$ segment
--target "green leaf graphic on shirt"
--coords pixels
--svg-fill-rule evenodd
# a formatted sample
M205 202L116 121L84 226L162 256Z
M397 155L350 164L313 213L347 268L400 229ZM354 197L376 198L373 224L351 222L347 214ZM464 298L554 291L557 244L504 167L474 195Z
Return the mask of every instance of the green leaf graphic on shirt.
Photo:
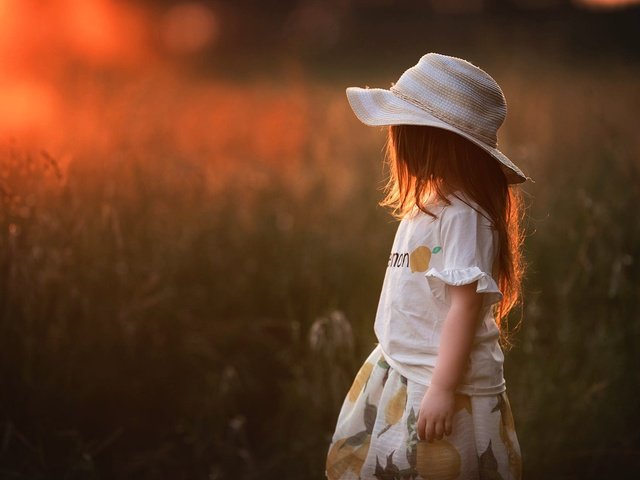
M385 369L389 369L390 367L390 366L382 356L379 360L378 359L377 365Z
M441 246L437 246L432 249L432 253L435 254L439 253L441 250Z

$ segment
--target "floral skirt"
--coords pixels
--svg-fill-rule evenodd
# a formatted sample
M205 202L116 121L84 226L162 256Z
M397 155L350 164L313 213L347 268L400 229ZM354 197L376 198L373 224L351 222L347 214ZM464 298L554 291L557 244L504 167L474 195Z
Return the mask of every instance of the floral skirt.
M416 428L420 404L428 387L414 382L401 375L385 361L378 344L360 368L340 410L335 431L327 454L325 475L329 480L366 479L394 480L419 479L434 480L521 479L521 453L506 392L492 395L472 396L456 393L452 433L432 442L418 439Z

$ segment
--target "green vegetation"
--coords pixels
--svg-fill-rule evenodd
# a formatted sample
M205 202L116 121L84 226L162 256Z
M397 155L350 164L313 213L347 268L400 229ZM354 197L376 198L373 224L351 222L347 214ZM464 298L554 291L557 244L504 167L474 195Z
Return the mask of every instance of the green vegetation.
M339 408L360 363L373 346L373 318L396 223L376 205L384 179L381 157L383 132L362 126L351 115L343 95L344 78L318 84L297 77L274 84L257 80L238 87L146 79L127 90L128 101L112 106L113 82L105 86L103 104L72 104L70 118L82 111L102 112L100 128L110 134L102 149L78 138L70 158L17 142L4 144L0 158L0 477L14 478L322 479L325 453ZM552 64L518 64L491 70L505 90L510 109L500 144L537 182L526 187L529 216L526 255L529 265L521 327L514 336L515 348L507 352L506 378L523 456L525 479L634 478L640 456L638 401L640 353L640 223L636 217L640 198L639 139L637 135L638 68L611 62L596 70ZM85 116L66 127L75 132Z

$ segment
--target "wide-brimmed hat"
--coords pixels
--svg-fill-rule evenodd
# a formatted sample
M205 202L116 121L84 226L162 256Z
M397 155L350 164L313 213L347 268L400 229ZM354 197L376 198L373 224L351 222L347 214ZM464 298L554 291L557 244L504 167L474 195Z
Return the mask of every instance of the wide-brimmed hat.
M469 140L487 152L500 163L509 183L520 183L530 180L512 161L497 148L497 132L506 117L507 107L503 92L495 80L481 69L465 60L435 53L428 53L422 57L416 65L406 70L390 89L350 87L346 89L348 100L358 119L368 125L374 126L407 124L432 126L453 132Z

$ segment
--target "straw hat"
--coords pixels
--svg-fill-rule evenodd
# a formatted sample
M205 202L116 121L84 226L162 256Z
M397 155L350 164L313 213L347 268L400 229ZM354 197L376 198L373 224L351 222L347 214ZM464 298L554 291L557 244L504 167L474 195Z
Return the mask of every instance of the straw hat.
M500 163L509 183L520 183L530 180L509 158L497 149L497 131L504 121L507 109L505 97L497 82L483 70L462 59L429 52L422 57L416 65L406 70L395 84L389 89L349 87L346 91L349 102L358 119L364 123L373 126L406 124L438 127L458 134L482 148Z

